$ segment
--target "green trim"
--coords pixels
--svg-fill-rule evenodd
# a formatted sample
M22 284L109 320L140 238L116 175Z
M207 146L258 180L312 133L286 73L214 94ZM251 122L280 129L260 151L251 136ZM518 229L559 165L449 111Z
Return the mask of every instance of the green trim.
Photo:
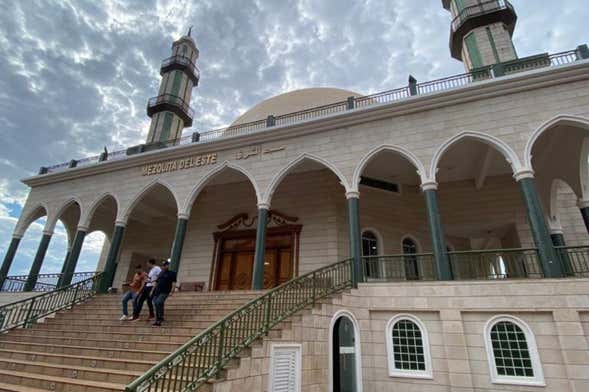
M50 241L52 236L49 234L43 234L42 238L38 248L26 282L24 286L23 291L33 291L38 279L38 275L43 263Z
M348 198L348 212L350 243L350 255L353 261L352 264L352 287L357 288L358 283L364 281L363 277L362 258L360 218L359 207L359 198Z
M179 71L175 71L174 78L170 94L173 96L178 96L179 91L180 89L182 78L182 73Z
M70 285L71 281L73 277L86 234L85 231L78 230L76 233L72 248L67 259L63 270L63 274L60 279L58 283L58 287L62 287Z
M264 272L265 252L266 238L267 226L268 210L264 208L260 208L258 211L258 220L256 236L255 251L253 271L252 282L252 286L253 290L262 290L264 287Z
M13 237L6 253L1 267L0 268L0 288L1 288L7 275L9 271L20 242L20 238Z
M552 245L552 241L546 225L541 203L536 190L535 181L533 178L524 178L519 181L522 197L527 210L528 220L535 244L536 245L545 277L550 278L558 278L564 276L559 259Z
M117 262L117 257L118 257L123 236L125 229L123 226L115 226L115 228L105 265L104 270L103 278L101 281L100 293L106 293L109 287L111 287L114 280Z
M170 270L178 272L179 270L181 256L187 227L188 219L179 218L177 222L175 237L172 249L170 265Z
M460 13L465 7L463 1L464 0L454 0L455 8L456 6L457 13Z
M491 46L494 56L496 63L500 63L501 62L496 46L490 27L487 26L486 28L487 36Z
M429 226L431 233L433 251L436 263L436 272L439 280L453 280L451 265L447 253L447 249L437 201L437 191L433 189L429 189L424 191Z
M169 112L165 112L164 115L164 121L162 127L162 131L161 131L159 140L163 142L169 140L171 127L172 125L173 118L173 114Z
M467 48L468 55L471 63L471 68L474 69L482 67L483 65L482 57L479 50L477 45L475 33L471 32L464 38L464 42Z

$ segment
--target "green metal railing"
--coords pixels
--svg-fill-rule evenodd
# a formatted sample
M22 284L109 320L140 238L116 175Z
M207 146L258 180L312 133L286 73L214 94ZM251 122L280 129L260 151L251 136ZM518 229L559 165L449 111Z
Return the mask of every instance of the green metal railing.
M5 305L0 307L0 333L18 327L30 327L39 319L62 309L71 307L95 295L99 286L100 280L102 273L98 273L92 277L59 289L16 302Z
M509 279L538 278L544 277L543 271L538 257L538 253L536 249L531 248L529 249L507 249L466 251L447 252L451 263L452 273L455 280Z
M569 247L554 247L560 260L563 265L567 275L577 277L589 277L589 246L571 246Z
M210 379L216 376L232 358L255 340L264 336L276 325L298 311L309 305L314 305L317 300L352 287L352 260L345 260L295 278L271 290L233 312L193 338L146 373L127 386L125 391L141 392L150 391L193 391Z
M435 264L435 259L433 253L424 253L422 254L403 254L363 257L363 274L365 282L388 281L413 280L437 280Z

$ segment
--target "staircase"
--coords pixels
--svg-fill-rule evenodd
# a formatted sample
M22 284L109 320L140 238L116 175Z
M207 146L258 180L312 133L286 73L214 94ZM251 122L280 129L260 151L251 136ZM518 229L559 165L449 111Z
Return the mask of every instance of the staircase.
M258 296L260 292L216 292L212 293L177 293L166 301L164 326L158 328L143 320L135 321L117 321L121 314L120 296L110 295L99 296L69 310L60 311L52 318L48 318L28 329L21 328L12 330L0 336L0 391L23 392L55 391L74 392L99 392L122 391L126 385L144 373L191 338L238 307ZM144 304L144 318L148 314Z

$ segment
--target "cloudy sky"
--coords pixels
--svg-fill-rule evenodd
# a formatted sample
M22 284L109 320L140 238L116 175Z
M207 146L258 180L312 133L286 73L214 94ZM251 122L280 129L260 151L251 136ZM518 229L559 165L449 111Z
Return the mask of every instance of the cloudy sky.
M159 68L161 60L170 55L170 45L192 25L200 52L201 83L193 93L194 130L207 130L228 124L242 112L264 98L294 89L317 86L329 86L370 93L404 86L410 73L421 82L463 72L463 66L449 56L448 43L450 16L437 0L85 0L0 0L0 213L0 257L4 256L17 218L27 195L27 187L18 181L35 173L40 166L96 154L106 145L111 149L141 143L145 138L149 123L145 110L147 100L156 93L160 81ZM589 8L584 0L511 0L520 16L514 39L519 57L540 53L569 50L589 41ZM39 241L43 222L39 221L28 230L11 270L12 274L27 273ZM59 272L65 254L65 236L61 228L52 240L43 272ZM78 270L91 270L95 267L101 235L91 236L86 243Z

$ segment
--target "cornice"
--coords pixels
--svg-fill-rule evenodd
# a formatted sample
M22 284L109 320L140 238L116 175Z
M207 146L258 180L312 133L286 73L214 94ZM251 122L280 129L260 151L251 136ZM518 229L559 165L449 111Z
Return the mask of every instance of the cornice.
M54 183L141 166L156 161L170 160L184 157L190 154L196 155L214 152L221 152L257 143L265 143L308 135L404 115L436 109L444 107L532 90L589 79L589 60L582 60L571 64L534 70L475 83L460 88L434 93L414 96L401 100L365 108L354 109L331 115L287 125L270 127L259 131L203 143L181 145L131 156L126 159L102 162L92 165L74 168L55 173L35 176L23 179L22 182L32 187Z

